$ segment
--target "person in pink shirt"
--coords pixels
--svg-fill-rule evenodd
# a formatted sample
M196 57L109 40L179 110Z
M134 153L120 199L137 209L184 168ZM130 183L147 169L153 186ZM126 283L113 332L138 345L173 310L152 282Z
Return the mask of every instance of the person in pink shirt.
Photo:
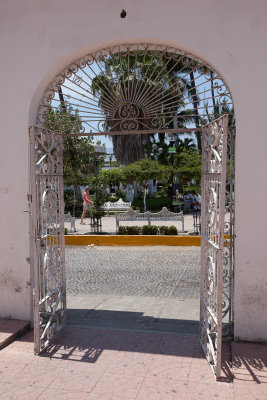
M87 211L90 211L90 209L93 203L90 199L89 188L89 186L86 186L83 195L83 212L81 216L81 224L84 225L85 223L83 221Z

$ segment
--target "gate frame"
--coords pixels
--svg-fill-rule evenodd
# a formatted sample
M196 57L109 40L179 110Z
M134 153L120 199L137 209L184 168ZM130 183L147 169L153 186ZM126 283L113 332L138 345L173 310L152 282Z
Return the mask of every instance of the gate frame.
M30 155L31 183L31 193L29 197L31 205L31 214L30 212L32 223L31 248L33 256L33 261L36 266L38 263L38 254L37 247L33 244L38 242L38 237L37 224L33 222L38 220L37 210L38 208L37 201L36 184L34 184L35 175L32 172L36 170L35 156L34 158L31 150ZM229 272L229 279L230 283L229 290L229 308L225 314L229 313L229 323L226 323L226 335L231 336L233 329L233 320L232 316L233 312L232 305L233 285L233 267L232 263L234 262L234 228L233 230L234 219L231 219L229 225L229 244L230 252L229 256L231 259ZM36 328L40 324L38 301L39 302L38 290L36 290L39 284L39 278L35 268L33 268L34 272L33 304L34 306L34 326L35 354L39 354L46 346L48 342L42 347L40 343L40 329ZM231 132L228 137L230 140L230 151L232 155L231 162L230 181L230 185L233 184L234 171L234 164L233 160L234 152L234 139L235 131L230 129L226 126L228 132ZM44 130L48 131L54 135L60 135L62 140L63 136L62 133L53 131L33 125L29 127L30 146L33 150L34 142L33 131L36 129ZM221 246L222 250L220 256L222 261L224 256L222 252L224 247L223 244L227 245L227 241L224 241L224 217L222 225L221 223L220 230ZM223 328L222 317L220 317L220 321L218 325L220 328L220 342L223 335ZM216 380L220 378L220 366L215 370L212 366L212 369L216 376ZM221 274L220 284L221 290L220 297L220 303L222 303L223 289L222 275ZM218 356L218 365L221 365L221 349ZM65 288L65 295L64 299L65 309L65 314L66 316L66 285ZM225 208L221 208L221 218L224 216ZM230 212L234 213L232 202L230 205ZM233 196L233 190L232 185L230 189L230 195ZM227 146L224 145L224 152L227 153ZM201 264L203 265L203 254L201 254ZM82 136L92 136L92 134L82 134ZM63 209L62 219L64 222L64 207ZM202 167L204 161L203 154L202 156ZM203 276L203 270L200 286L201 287ZM65 136L78 136L74 134ZM203 227L203 214L201 220ZM107 134L112 136L112 131ZM65 269L63 273L65 280ZM202 127L202 132L206 127ZM224 172L226 178L226 168ZM221 272L226 270L221 269ZM64 317L63 324L66 317Z
M211 122L203 128L202 135L202 177L201 181L202 187L201 221L201 269L200 292L200 342L208 362L217 380L220 380L221 374L223 323L222 319L223 313L223 294L224 252L225 244L229 238L225 238L225 216L226 188L228 133L228 115L224 115ZM208 198L212 192L212 198ZM209 216L209 212L214 215Z
M34 282L33 293L34 335L34 353L39 354L47 345L54 334L63 327L66 316L66 284L65 261L64 218L63 173L63 151L62 134L57 132L53 132L48 129L35 126L29 126L30 155L30 187L31 193L29 197L30 201L31 214L31 252L33 256L33 278ZM56 194L57 208L56 210L57 218L49 228L49 211L51 207L46 208L44 205L46 200L45 192L38 193L38 189L43 183L46 187L46 195L52 187L52 193ZM48 147L49 142L44 140L47 146L41 140L37 139L38 131L51 136L52 140L56 138L57 141ZM61 267L56 269L56 273L53 274L53 250L56 250L56 265ZM56 288L50 290L48 275L50 275L50 282L58 284ZM55 183L56 193L53 187L53 183L48 180L55 178ZM54 159L52 152L54 150L60 161ZM43 160L50 160L50 166L48 162L43 165ZM47 261L47 269L44 268L45 261ZM49 305L43 306L49 302L50 301ZM56 229L54 225L59 225ZM60 283L56 282L59 278ZM37 152L38 145L40 146Z

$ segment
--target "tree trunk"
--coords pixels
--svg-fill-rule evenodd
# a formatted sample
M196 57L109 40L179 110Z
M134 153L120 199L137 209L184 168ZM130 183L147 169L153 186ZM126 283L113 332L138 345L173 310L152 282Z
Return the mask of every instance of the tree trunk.
M191 87L190 90L193 103L194 111L194 117L196 128L200 128L200 120L198 110L198 101L196 91L194 73L192 69L190 72ZM200 131L195 133L197 142L197 145L199 153L201 153L202 149L202 142L201 137L201 133Z
M150 138L153 135L148 134L147 136L146 134L146 140L147 150L146 148L147 154L147 158L149 159L151 158L152 148L152 144Z
M83 202L82 193L81 194L81 189L80 185L76 184L73 185L74 188L76 201L79 202Z
M66 112L66 106L62 90L61 86L60 85L58 91L60 102L61 102L61 106Z
M214 92L213 77L213 72L214 71L210 70L210 75L211 85L212 101L214 109L213 111L214 111L215 114L215 108L216 104L215 103Z

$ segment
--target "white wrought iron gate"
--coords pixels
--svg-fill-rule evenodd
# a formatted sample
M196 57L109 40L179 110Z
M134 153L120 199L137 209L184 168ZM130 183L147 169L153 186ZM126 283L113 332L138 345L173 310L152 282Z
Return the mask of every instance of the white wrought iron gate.
M202 200L201 223L201 274L200 297L200 339L204 352L217 380L220 379L221 371L222 335L222 322L224 295L223 290L224 256L225 219L227 156L228 115L224 115L203 128L202 131Z
M33 126L29 130L30 137L31 205L34 284L33 300L34 304L34 337L35 345L34 350L36 354L43 350L53 336L63 325L66 314L66 288L64 242L64 211L63 188L63 155L62 134L45 129Z

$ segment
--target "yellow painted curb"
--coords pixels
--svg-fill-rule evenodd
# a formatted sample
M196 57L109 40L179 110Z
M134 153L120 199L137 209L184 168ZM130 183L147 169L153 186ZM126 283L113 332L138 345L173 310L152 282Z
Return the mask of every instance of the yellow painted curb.
M99 246L154 246L158 245L177 246L200 246L201 242L200 236L180 236L142 235L129 235L131 236L123 235L65 235L65 244L67 245L84 246L93 244Z

